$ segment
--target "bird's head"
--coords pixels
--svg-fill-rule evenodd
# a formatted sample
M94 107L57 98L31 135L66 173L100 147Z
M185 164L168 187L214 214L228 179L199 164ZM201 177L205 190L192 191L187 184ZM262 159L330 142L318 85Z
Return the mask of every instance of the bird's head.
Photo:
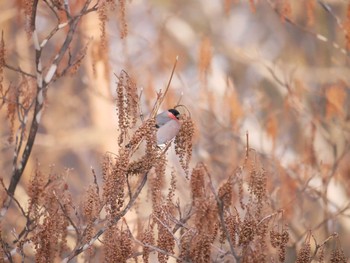
M175 109L169 109L168 112L168 116L173 119L176 120L180 119L179 118L180 113Z

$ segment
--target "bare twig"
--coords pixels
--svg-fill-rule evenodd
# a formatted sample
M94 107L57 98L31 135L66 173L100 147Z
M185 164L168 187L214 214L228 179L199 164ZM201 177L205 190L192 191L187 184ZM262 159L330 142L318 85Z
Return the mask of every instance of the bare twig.
M335 214L332 215L327 218L323 219L323 220L313 227L313 231L315 231L321 227L325 224L330 220L337 217L338 216L350 208L350 202ZM306 235L309 230L306 231L300 235L300 238L295 242L298 242Z
M249 155L249 133L250 132L246 131L246 152L245 159L247 162Z
M170 227L165 224L162 220L155 215L154 216L154 217L167 231L171 234L177 245L178 246L180 246L180 241L176 238L172 229L170 229Z
M185 108L189 117L191 117L191 114L187 106L182 104L177 103L175 107L175 109L181 107Z
M283 212L283 210L279 210L281 211L278 211L269 215L266 216L260 220L257 224L257 226L258 226L265 221L268 220L282 212Z
M179 212L180 216L180 218L181 219L177 220L176 224L173 229L172 231L174 235L181 227L185 227L185 225L184 225L191 217L193 215L192 206L191 207L187 212L185 216L182 216L181 214L180 207L178 207Z
M29 219L25 211L22 207L19 201L15 198L13 198L13 200L16 204L19 209L24 217L27 218L28 221ZM2 178L0 178L0 183L2 187L6 192L8 195L8 190L5 186Z
M141 87L140 90L139 99L137 105L141 121L144 122L144 115L142 110L142 106L141 108L140 103L142 99L143 91L143 87Z
M298 24L284 14L276 7L272 1L273 0L266 0L266 1L275 13L279 15L281 17L283 17L284 21L285 21L296 28L307 33L311 35L320 41L330 43L335 49L340 51L342 53L347 56L349 56L349 54L346 49L342 48L339 44L333 41L332 41L323 35L314 32ZM325 8L325 5L322 5L320 1L319 2L329 13L329 9Z
M168 91L174 74L179 57L177 56L174 63L173 67L168 83L164 92L162 94L161 90L159 94L158 93L158 98L153 109L151 114L151 118L154 118L156 115L166 95Z
M86 250L107 230L112 226L119 222L120 219L131 209L142 190L147 180L148 175L149 171L147 171L143 176L139 184L132 197L129 201L125 208L115 217L111 220L111 223L107 226L101 228L89 241L84 244L81 245L77 248L73 250L71 254L62 260L62 262L68 262Z
M97 179L96 173L94 169L94 168L91 167L91 169L94 179L94 185L96 186L97 194L100 198L100 192L99 185Z
M152 251L157 251L159 253L166 255L175 259L181 262L187 262L185 261L184 261L180 258L169 252L159 248L159 247L154 246L140 241L134 237L128 225L129 224L126 224L129 234L134 241L136 243L142 246L143 247L149 248Z
M81 234L79 230L79 229L71 218L68 214L66 208L63 206L55 192L53 193L56 199L56 200L60 207L64 215L72 226L76 232L76 234L78 238L78 240Z
M313 255L311 256L311 260L313 260L316 256L319 249L323 246L329 241L334 238L338 237L338 233L334 233L327 237L322 243L318 244L316 239L312 233L311 232L311 237L313 238L315 245L315 249Z
M23 70L19 67L15 67L11 65L10 66L7 62L6 64L5 62L4 67L12 71L17 72L25 76L31 77L31 78L35 79L36 77L36 76Z
M327 12L333 17L337 24L340 29L343 30L344 33L346 33L344 26L344 24L341 20L334 12L330 6L328 4L321 0L317 0L317 1L322 7Z
M32 0L32 4L31 11L32 11L31 16L29 22L30 20L30 26L29 24L30 30L32 33L35 29L35 24L37 9L37 7L39 0L34 0L33 2Z
M42 72L42 66L41 59L43 42L44 43L48 42L46 37L40 46L37 33L35 29L35 25L34 23L33 38L36 54L37 86L37 92L34 109L34 113L27 141L23 152L19 164L15 164L10 184L8 190L9 196L13 197L16 187L20 180L32 150L36 135L39 125L42 113L44 101L46 96L47 88L57 71L58 65L61 61L66 53L71 43L81 17L85 15L92 0L87 0L84 5L79 14L71 19L69 23L70 28L66 36L65 40L54 59L44 78ZM20 147L14 154L19 157ZM10 201L8 201L5 207L8 207ZM33 12L37 11L35 5L35 9ZM49 33L49 39L51 36Z
M214 186L212 182L211 176L208 170L204 164L202 164L203 167L206 172L207 175L209 180L209 185L211 189L212 193L213 193L217 203L218 210L220 221L221 226L228 242L230 247L231 253L235 259L237 263L241 262L240 261L240 257L237 254L234 248L230 235L225 222L224 215L224 206L222 201L217 194L215 190Z
M59 20L60 22L60 18L56 10L54 5L53 5L52 1L44 0L42 1L48 6L51 11L55 16L58 22Z

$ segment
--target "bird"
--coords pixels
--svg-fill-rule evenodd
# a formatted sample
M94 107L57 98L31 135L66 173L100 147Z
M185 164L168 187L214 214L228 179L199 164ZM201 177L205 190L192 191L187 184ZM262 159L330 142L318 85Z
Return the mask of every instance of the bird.
M181 122L180 124L179 118L180 112L175 109L169 109L165 111L160 113L156 116L156 125L157 131L156 135L157 143L158 146L164 144L174 138L178 133L181 127Z
M179 117L180 113L175 109L169 109L165 111L158 114L155 118L156 138L157 147L161 150L164 144L174 138L179 132L181 127L181 122L180 124ZM131 162L128 167L127 174L138 174L144 172L148 170L152 167L152 162L149 162L149 157L146 155L141 158L141 159ZM130 143L125 146L130 149Z

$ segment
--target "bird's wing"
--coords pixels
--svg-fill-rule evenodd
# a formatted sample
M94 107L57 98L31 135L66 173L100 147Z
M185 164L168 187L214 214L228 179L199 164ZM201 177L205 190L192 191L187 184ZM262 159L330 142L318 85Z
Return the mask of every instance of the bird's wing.
M163 111L165 112L159 113L156 117L156 124L158 128L162 126L170 120L172 119L168 117L168 111Z

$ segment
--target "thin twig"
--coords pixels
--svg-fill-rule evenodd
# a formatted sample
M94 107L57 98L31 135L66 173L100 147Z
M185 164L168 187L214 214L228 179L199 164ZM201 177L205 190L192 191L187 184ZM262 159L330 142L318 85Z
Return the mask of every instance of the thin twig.
M149 248L152 251L157 251L159 253L166 255L175 259L179 261L180 262L185 262L182 259L169 252L152 245L142 242L134 237L128 225L129 224L126 224L128 232L131 237L135 242L143 247Z
M174 63L173 67L168 83L164 92L162 94L160 90L159 97L156 102L155 106L154 106L151 114L151 118L154 118L156 115L166 95L168 91L174 74L179 57L177 56Z
M53 5L51 1L50 2L46 0L43 0L49 8L53 14L54 14L58 22L60 22L60 18L56 10L55 11L55 6Z
M321 0L317 0L318 3L323 7L325 11L329 13L335 20L338 26L344 33L345 34L347 33L345 29L344 24L338 16L334 13L332 9L328 4Z
M47 72L45 78L42 78L42 71L41 58L42 48L40 47L37 33L34 26L33 34L33 38L35 47L36 55L36 65L37 75L40 76L40 80L37 81L37 93L35 102L33 118L30 127L28 138L19 164L15 164L10 184L8 189L10 198L14 195L17 185L20 180L32 150L33 146L35 140L41 117L43 108L43 103L46 97L47 87L51 82L53 78L57 71L58 66L61 61L62 60L72 41L77 27L81 17L86 13L90 4L92 0L87 0L84 5L79 14L75 17L71 19L69 23L70 27L65 39L55 58ZM16 150L15 155L19 156L21 148ZM10 201L7 201L5 207L8 207ZM37 11L35 8L35 12Z
M25 212L20 203L16 198L13 198L14 203L15 202L22 214L22 215L28 219L26 212ZM8 191L8 190L5 186L2 178L0 178L0 183L2 187L6 192L8 194L9 194Z
M192 209L192 205L191 207L188 211L186 215L183 218L180 213L180 218L176 223L176 224L173 229L172 231L174 235L181 227L187 227L184 224L190 219L193 214ZM179 210L181 209L179 208L178 208Z
M36 79L36 76L30 73L24 71L19 67L17 67L17 68L9 64L5 63L4 66L6 68L12 71L17 72L23 75L30 77L34 79Z
M60 207L64 215L71 225L72 225L76 232L76 234L79 240L80 235L80 233L79 229L75 224L71 218L68 214L66 210L60 201L58 197L55 192L53 193L56 199L56 200Z
M311 256L311 260L313 260L316 256L319 249L323 246L329 241L334 238L338 237L338 233L334 233L329 236L320 244L318 244L316 239L312 233L311 232L311 237L313 238L315 245L315 249L313 255Z
M211 176L208 170L204 164L202 164L203 167L206 172L207 175L209 180L209 185L216 200L217 204L218 210L221 226L222 227L230 247L231 253L234 257L237 263L241 262L240 261L240 257L236 254L230 235L225 222L224 215L224 208L222 200L220 200L220 199L216 192L212 181Z
M257 224L257 226L258 226L265 221L270 219L270 218L275 216L279 214L280 213L282 212L280 211L278 211L276 212L266 216L260 220Z
M180 246L180 242L175 236L172 229L170 229L170 227L165 224L162 220L155 215L154 216L154 217L168 232L169 233L171 234L176 243L178 247Z
M271 0L266 0L266 1L273 11L281 17L283 17L284 21L288 23L298 29L311 35L320 41L329 43L330 44L334 47L333 48L339 51L343 54L347 56L349 56L349 54L346 49L343 48L337 43L328 39L328 38L323 35L316 33L300 25L295 22L290 18L284 14L279 10L278 9ZM324 8L328 11L330 11L326 9L328 8Z
M120 219L131 209L142 190L147 180L147 179L149 172L148 170L143 176L135 192L124 209L115 217L114 217L109 225L100 229L89 241L84 244L80 245L79 247L72 251L72 253L61 261L62 263L68 262L86 250L107 230L112 226L119 222Z

